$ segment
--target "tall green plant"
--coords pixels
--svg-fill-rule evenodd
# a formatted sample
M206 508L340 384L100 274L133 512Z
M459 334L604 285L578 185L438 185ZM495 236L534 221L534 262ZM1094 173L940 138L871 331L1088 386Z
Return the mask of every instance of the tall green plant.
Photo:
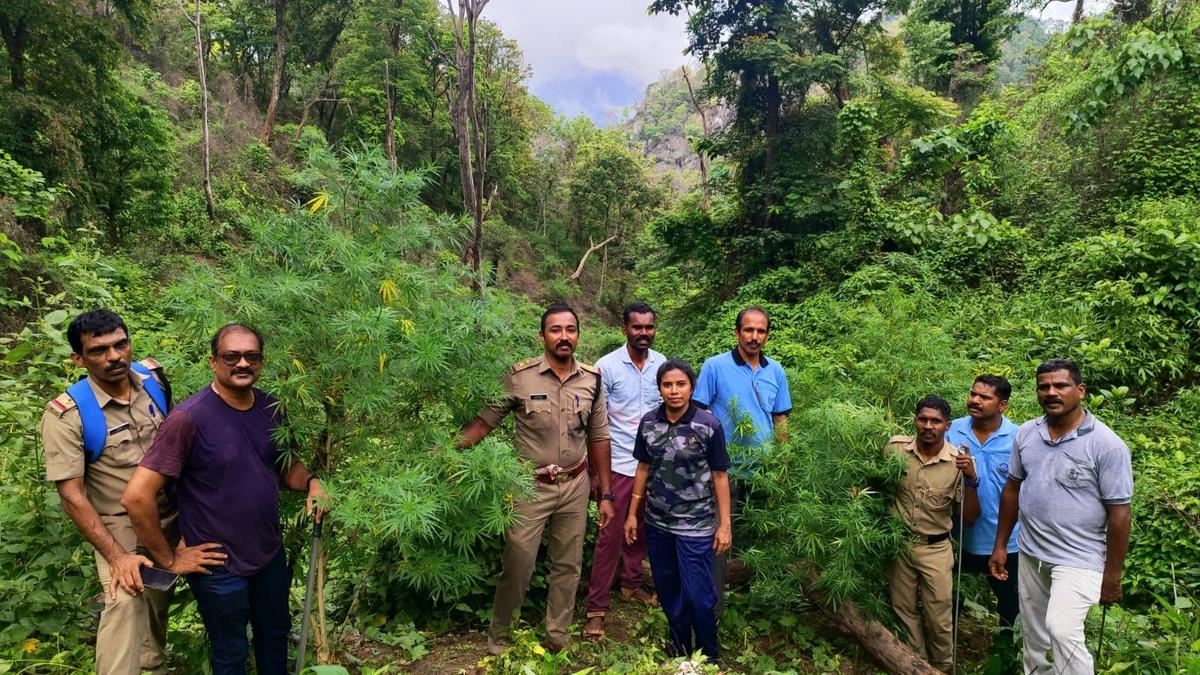
M434 215L418 198L427 178L423 172L394 172L380 150L372 149L341 155L314 149L296 180L299 188L315 196L305 205L247 218L245 249L231 259L228 272L201 266L191 271L168 296L182 326L195 336L208 335L224 321L241 320L260 329L266 340L267 363L263 385L278 397L288 422L280 437L328 479L337 504L330 553L338 562L331 572L344 611L369 604L386 613L401 609L387 604L407 588L438 599L456 599L471 592L490 575L490 561L479 554L509 523L512 500L527 490L527 475L506 443L494 440L468 450L450 450L451 433L488 397L497 393L500 372L526 346L512 327L536 325L531 310L499 290L472 295L452 246L461 233L459 221ZM201 363L206 345L197 336L191 360ZM199 385L205 373L197 368L189 383Z

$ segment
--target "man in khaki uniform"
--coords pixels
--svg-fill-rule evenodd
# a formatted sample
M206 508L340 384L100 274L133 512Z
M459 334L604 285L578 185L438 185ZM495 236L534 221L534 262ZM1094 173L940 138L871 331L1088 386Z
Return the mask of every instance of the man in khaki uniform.
M100 674L138 675L143 669L166 674L165 653L169 593L142 587L139 567L152 564L138 545L131 523L120 503L126 484L145 453L166 412L151 397L144 382L149 376L132 370L130 342L124 322L113 312L101 309L82 314L72 322L67 331L74 362L88 370L87 384L103 414L106 435L100 455L91 463L86 459L82 416L76 400L66 392L48 403L41 421L47 478L55 482L64 510L94 548L98 575L106 599L97 634L96 672ZM158 496L160 514L167 532L174 532L175 509L161 492ZM154 371L160 367L150 358L141 363Z
M508 627L521 607L534 566L543 531L549 524L551 568L546 616L546 648L557 653L567 646L580 572L587 514L589 483L586 469L590 460L600 485L599 526L603 529L613 517L613 496L610 491L610 447L607 410L599 371L573 358L578 338L578 317L568 305L552 305L542 316L540 334L544 344L544 355L515 364L503 377L505 395L482 409L474 420L461 430L459 448L477 444L512 411L515 418L515 446L534 471L536 497L515 504L516 519L506 532L502 574L496 591L494 612L489 631L489 650L495 655L505 650Z
M903 520L915 539L911 548L897 557L889 571L891 606L909 635L908 644L935 667L948 672L952 667L952 605L954 560L950 534L956 509L963 508L964 525L974 524L980 510L976 489L979 484L971 458L965 447L958 450L943 440L950 423L950 406L939 396L927 396L916 405L917 436L894 436L885 448L885 455L895 454L904 458L905 466L893 503L893 512ZM960 475L965 490L959 488Z

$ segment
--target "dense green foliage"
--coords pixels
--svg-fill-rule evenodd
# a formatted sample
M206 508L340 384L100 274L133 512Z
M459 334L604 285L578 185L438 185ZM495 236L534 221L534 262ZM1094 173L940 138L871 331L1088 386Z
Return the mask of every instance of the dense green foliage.
M203 54L207 57L214 207L210 220L201 179L202 102L192 30L172 0L113 2L101 13L64 1L0 0L6 44L0 59L0 622L0 667L89 668L96 592L90 553L42 478L37 426L43 404L75 376L62 331L79 310L110 305L129 320L136 352L163 360L180 395L204 385L208 335L226 320L248 320L268 336L264 386L280 398L289 419L282 438L328 478L336 505L323 566L330 652L366 639L405 663L426 657L426 632L444 632L486 621L502 531L528 481L503 433L468 451L452 450L449 438L494 393L504 365L535 350L536 304L567 298L583 308L585 359L617 344L614 312L636 296L660 308L658 349L696 362L729 347L736 309L762 303L774 316L768 353L787 368L794 400L790 441L759 457L754 496L734 535L758 577L733 599L721 629L734 667L749 671L839 669L855 652L799 620L818 596L835 605L850 601L888 622L883 562L907 543L887 505L898 471L879 452L889 435L909 429L913 403L927 392L947 397L958 415L974 374L996 371L1014 380L1013 420L1037 416L1032 369L1044 357L1077 358L1089 384L1088 406L1130 444L1136 480L1125 606L1108 619L1106 672L1193 672L1200 667L1200 498L1200 279L1200 11L1192 4L1138 3L1066 29L1021 18L1019 3L658 0L649 9L687 15L694 93L676 72L652 85L632 122L616 130L558 117L527 91L520 47L484 20L479 33L479 112L488 140L484 272L478 279L460 261L466 233L447 95L456 84L449 19L434 0L278 0L280 25L268 2L201 2ZM552 673L587 662L612 671L672 671L654 637L664 630L659 612L635 622L630 643L549 656L523 628L507 655L484 664L500 671ZM183 671L201 667L203 638L193 611L185 605L173 619L172 648ZM289 550L303 546L303 524L293 497L285 505ZM991 625L982 584L967 584L973 621ZM264 124L278 58L281 86L274 127ZM536 617L545 578L538 572L526 617ZM712 160L702 185L691 157ZM712 133L704 138L696 103L708 111ZM570 278L585 250L610 239Z

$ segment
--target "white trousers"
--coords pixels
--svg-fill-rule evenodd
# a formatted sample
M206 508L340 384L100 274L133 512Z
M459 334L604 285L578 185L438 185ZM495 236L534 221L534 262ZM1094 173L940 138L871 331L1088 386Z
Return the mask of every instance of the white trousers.
M1018 584L1024 644L1024 671L1026 675L1048 673L1059 675L1091 675L1094 671L1093 659L1085 644L1085 619L1091 606L1099 601L1103 576L1101 572L1044 562L1022 551L1019 560L1019 575ZM1048 652L1053 654L1053 663L1048 657Z

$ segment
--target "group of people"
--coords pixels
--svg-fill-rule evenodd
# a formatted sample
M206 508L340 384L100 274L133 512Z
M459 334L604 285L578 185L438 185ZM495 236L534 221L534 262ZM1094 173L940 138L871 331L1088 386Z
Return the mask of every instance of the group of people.
M901 456L904 467L892 508L914 536L913 544L889 566L891 607L908 634L909 645L936 667L948 672L953 667L955 611L953 592L955 560L950 541L956 515L961 526L960 571L985 574L997 600L1001 643L1014 641L1013 627L1018 614L1022 621L1024 673L1086 674L1094 672L1092 657L1085 645L1084 622L1091 605L1116 603L1121 597L1121 575L1128 544L1133 483L1130 452L1118 436L1081 405L1087 390L1077 365L1067 359L1050 359L1036 368L1036 394L1045 414L1018 427L1004 415L1013 388L1006 378L987 374L977 376L966 398L967 416L952 420L948 403L938 396L926 396L915 405L916 436L893 436L884 452Z
M173 588L170 583L142 582L145 569L153 567L186 577L206 629L213 675L245 673L250 647L246 627L252 628L256 671L262 674L281 675L288 670L289 599L290 577L282 543L279 501L280 487L307 494L306 509L319 520L326 505L320 480L275 439L275 430L284 421L273 397L254 387L262 369L265 343L253 328L240 324L225 325L211 338L211 383L175 407L171 405L170 384L155 360L132 361L132 345L125 322L112 311L101 309L80 314L67 328L74 362L85 369L88 376L48 403L41 422L47 478L55 482L64 510L95 550L97 572L106 596L97 634L95 667L98 674L166 673L167 610Z
M489 651L502 654L527 590L544 533L550 559L544 647L554 653L567 647L581 571L589 501L596 500L599 530L590 573L584 637L602 638L614 582L625 600L662 608L668 620L670 653L721 659L717 633L734 519L755 466L730 460L730 446L763 447L786 440L791 398L783 368L763 353L772 325L766 309L747 306L735 318L734 348L706 359L700 370L654 351L656 312L645 303L632 303L621 316L625 343L590 366L574 358L580 332L578 314L566 304L551 305L541 316L542 355L513 364L503 375L503 393L457 433L458 447L474 445L513 414L515 450L531 469L535 495L515 502L488 634ZM264 362L264 338L250 326L228 323L211 340L212 383L172 409L170 385L155 360L133 361L129 332L120 317L106 309L77 316L67 331L73 359L88 375L48 404L41 423L48 479L56 482L64 509L95 549L98 576L106 592L95 649L97 673L165 672L166 609L171 592L144 585L142 571L151 566L187 577L206 628L214 674L244 673L252 636L257 673L286 673L289 575L284 556L278 503L280 487L307 493L306 510L319 520L329 505L320 481L273 433L284 421L273 397L254 387ZM1018 428L1003 415L1012 389L1004 377L981 375L967 396L968 417L951 421L949 404L932 395L915 406L916 436L895 436L885 447L905 464L892 508L912 534L912 546L890 565L891 601L915 651L943 670L952 662L953 520L960 517L964 570L989 573L1005 631L1022 615L1026 672L1092 673L1083 638L1083 619L1092 604L1119 600L1121 568L1127 544L1132 477L1128 450L1115 434L1080 406L1086 389L1073 362L1051 359L1037 368L1037 396L1046 414ZM643 587L642 561L648 555L655 593Z
M581 570L590 494L598 502L599 528L590 575L584 636L593 639L604 636L611 591L620 567L620 593L625 600L661 606L668 619L670 652L686 656L698 649L713 661L720 658L717 630L727 553L732 543L732 519L742 495L743 467L733 467L727 448L730 444L756 445L784 436L792 401L782 366L762 354L771 327L767 311L756 307L740 312L735 323L736 347L705 361L698 376L691 365L680 359L668 359L652 348L656 334L656 312L648 304L634 303L626 306L621 320L625 343L590 366L574 358L580 332L577 313L567 305L551 305L540 318L543 355L516 363L503 377L504 395L483 408L459 433L460 448L478 443L510 413L514 414L516 451L534 467L536 497L516 504L516 522L506 531L503 564L487 639L491 653L500 654L506 649L508 629L524 599L544 531L549 530L550 567L544 648L556 653L567 647ZM642 561L648 553L656 594L643 589Z

